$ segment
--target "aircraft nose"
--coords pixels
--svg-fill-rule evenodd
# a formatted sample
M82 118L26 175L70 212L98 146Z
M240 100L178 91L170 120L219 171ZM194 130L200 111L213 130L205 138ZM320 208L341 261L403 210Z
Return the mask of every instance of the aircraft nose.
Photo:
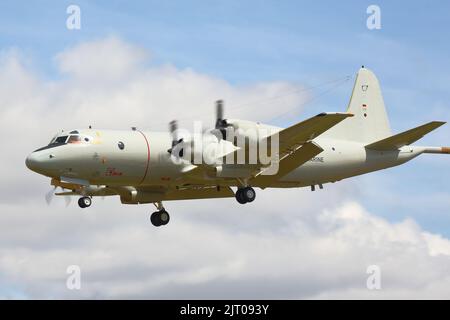
M35 171L37 170L39 166L39 162L38 158L35 153L32 153L28 155L25 161L26 166L30 169L30 170Z
M26 166L31 170L37 173L45 175L51 175L57 170L58 162L55 162L55 154L48 154L48 152L44 151L37 150L28 155L25 161Z

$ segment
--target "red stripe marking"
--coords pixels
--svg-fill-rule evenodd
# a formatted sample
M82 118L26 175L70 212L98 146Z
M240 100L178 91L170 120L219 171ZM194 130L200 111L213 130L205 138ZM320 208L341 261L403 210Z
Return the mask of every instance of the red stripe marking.
M138 130L139 134L140 132L143 137L144 137L147 147L147 163L144 176L143 177L139 184L139 185L143 183L144 182L148 172L150 159L150 150L149 143L147 139L147 138L144 133Z

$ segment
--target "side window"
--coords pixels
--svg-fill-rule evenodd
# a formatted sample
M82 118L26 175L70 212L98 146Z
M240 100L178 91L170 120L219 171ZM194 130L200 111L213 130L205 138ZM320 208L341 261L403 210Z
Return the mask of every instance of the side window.
M124 150L125 146L123 142L121 141L119 141L118 144L118 146L120 150Z

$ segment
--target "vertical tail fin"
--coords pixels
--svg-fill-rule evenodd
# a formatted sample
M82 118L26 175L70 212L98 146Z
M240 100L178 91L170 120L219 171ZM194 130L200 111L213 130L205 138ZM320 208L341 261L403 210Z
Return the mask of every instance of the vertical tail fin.
M355 116L347 119L326 133L329 136L340 139L369 143L383 139L391 135L390 126L378 80L373 72L363 67L358 71L347 111Z

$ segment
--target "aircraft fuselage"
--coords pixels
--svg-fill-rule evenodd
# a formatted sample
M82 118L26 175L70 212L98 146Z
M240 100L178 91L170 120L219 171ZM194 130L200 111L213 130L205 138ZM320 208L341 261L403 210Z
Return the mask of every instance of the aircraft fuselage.
M170 133L133 130L126 131L110 130L85 130L81 132L81 140L76 143L69 143L53 147L45 147L30 154L26 161L28 167L39 173L52 178L62 177L85 180L92 185L123 186L130 186L177 185L177 181L182 175L182 171L185 166L174 162L167 150L171 142ZM324 138L319 137L313 141L325 151L291 172L268 187L300 187L334 182L350 177L398 165L410 160L422 153L424 148L409 146L404 147L397 151L374 151L366 149L362 143ZM211 175L206 182L211 185L236 186L236 179L220 179Z

